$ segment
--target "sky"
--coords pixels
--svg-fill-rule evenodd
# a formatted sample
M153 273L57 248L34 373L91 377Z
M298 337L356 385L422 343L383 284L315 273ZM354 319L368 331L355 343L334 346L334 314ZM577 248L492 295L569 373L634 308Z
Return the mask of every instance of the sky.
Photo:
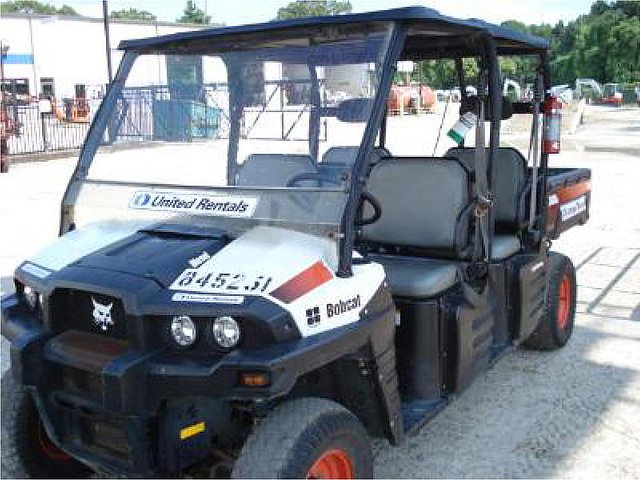
M446 15L463 18L479 18L494 23L499 23L505 20L514 19L529 24L549 23L554 24L559 20L568 21L588 12L594 0L430 0L426 1L414 0L351 0L354 12L361 12L415 5L423 5L437 10ZM196 4L212 16L212 22L233 25L269 21L275 17L279 8L288 4L291 0L195 0ZM142 10L146 10L157 15L159 20L174 21L181 15L187 0L108 0L109 10L116 10L133 7ZM67 3L82 15L96 17L102 17L102 0L42 0L41 1L59 6Z

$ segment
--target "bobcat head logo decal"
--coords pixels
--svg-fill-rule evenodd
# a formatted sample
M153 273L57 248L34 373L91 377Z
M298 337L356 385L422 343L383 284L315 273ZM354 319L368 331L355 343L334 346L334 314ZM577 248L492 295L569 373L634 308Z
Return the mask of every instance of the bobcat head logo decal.
M94 307L93 312L93 321L95 325L100 327L103 331L107 330L109 326L113 325L114 323L111 316L111 310L113 306L113 302L107 305L103 305L95 301L95 300L92 296L92 302Z

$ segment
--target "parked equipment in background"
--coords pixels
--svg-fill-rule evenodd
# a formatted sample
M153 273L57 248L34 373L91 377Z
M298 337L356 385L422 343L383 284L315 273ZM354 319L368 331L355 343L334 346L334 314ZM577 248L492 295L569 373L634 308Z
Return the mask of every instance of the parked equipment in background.
M611 105L616 106L621 106L624 99L620 84L616 83L606 83L603 87L603 94L601 98L602 103Z
M62 110L58 105L55 98L51 98L52 111L58 120L65 122L76 123L88 123L90 120L90 108L86 96L86 89L84 85L80 84L75 86L75 98L63 98L63 105Z
M576 96L579 98L586 98L588 102L596 103L605 105L622 106L624 99L621 84L612 82L602 85L594 79L580 78L575 80L575 86Z
M423 84L413 83L402 85L395 84L391 88L387 102L388 112L392 115L397 115L413 113L425 113L431 111L435 103L436 99L435 94L429 86Z

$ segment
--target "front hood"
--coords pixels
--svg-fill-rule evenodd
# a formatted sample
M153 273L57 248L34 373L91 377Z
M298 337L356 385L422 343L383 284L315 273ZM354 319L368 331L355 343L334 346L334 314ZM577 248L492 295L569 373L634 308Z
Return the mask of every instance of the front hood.
M354 276L347 278L336 277L333 272L337 263L336 244L329 239L285 229L263 226L255 227L233 240L222 230L181 225L126 222L106 222L69 233L19 268L16 276L27 281L35 280L41 291L50 292L57 287L74 288L76 282L83 290L98 291L121 298L137 312L170 310L178 306L203 312L207 309L244 305L251 299L274 304L290 313L303 336L319 333L358 320L359 314L371 299L384 279L384 272L378 264L363 264L354 266Z

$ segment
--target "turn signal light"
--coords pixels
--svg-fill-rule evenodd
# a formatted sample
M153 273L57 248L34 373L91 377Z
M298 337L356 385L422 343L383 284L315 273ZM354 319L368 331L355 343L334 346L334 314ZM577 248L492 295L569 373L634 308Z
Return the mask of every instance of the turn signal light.
M243 372L241 375L241 385L249 387L262 387L268 385L270 382L269 374L262 372Z

